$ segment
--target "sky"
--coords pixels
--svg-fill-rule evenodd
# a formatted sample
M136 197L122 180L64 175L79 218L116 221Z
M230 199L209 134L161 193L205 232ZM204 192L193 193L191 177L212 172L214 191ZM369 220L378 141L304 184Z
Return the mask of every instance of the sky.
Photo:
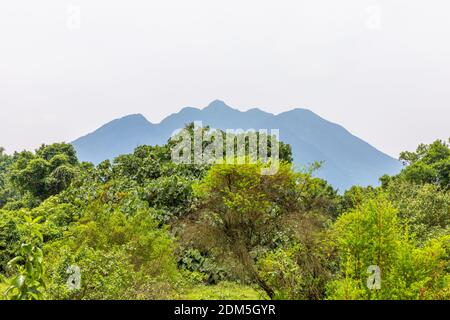
M295 108L307 108L326 119L339 124L377 148L395 157L403 150L414 150L418 144L450 137L450 2L446 0L272 0L188 0L95 0L16 0L0 1L0 143L9 153L16 150L33 149L44 143L75 140L113 119L133 113L141 113L154 124L185 106L203 107L215 99L223 100L232 107L244 110L256 107L275 114Z

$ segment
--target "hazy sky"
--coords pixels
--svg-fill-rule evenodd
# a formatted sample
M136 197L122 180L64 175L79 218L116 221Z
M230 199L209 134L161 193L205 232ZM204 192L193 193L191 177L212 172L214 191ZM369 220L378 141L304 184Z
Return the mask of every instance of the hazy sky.
M77 0L12 0L0 2L0 145L9 151L34 148L43 142L70 141L95 129L110 120L131 113L141 113L154 123L185 106L203 107L216 98L244 111L255 106L275 114L296 107L308 108L325 118L342 125L354 134L393 156L406 149L414 149L418 143L450 137L450 2L446 0L272 0L158 0Z

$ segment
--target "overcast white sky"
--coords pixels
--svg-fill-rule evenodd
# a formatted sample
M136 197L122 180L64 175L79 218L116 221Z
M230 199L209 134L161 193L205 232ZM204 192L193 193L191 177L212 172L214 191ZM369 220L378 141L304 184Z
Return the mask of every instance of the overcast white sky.
M0 145L9 151L34 148L43 142L71 141L113 119L131 113L141 113L154 123L185 106L203 107L216 98L244 111L255 106L275 114L296 107L308 108L325 118L342 125L354 134L393 156L406 149L415 149L416 144L450 136L450 1L446 0L226 0L126 0L13 0L0 2Z

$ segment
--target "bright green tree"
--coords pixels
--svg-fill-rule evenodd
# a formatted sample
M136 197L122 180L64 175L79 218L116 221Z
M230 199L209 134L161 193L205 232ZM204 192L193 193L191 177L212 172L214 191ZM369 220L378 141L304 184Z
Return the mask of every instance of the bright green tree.
M275 294L273 288L258 274L253 257L256 249L261 246L272 246L274 237L280 217L291 210L295 211L298 205L297 178L290 164L282 163L275 175L261 175L262 164L234 164L214 165L209 171L206 177L198 184L194 186L195 195L201 199L201 210L202 216L199 220L205 222L204 227L210 229L215 236L213 243L225 250L232 252L244 271L245 275L266 292L269 297L273 298Z
M328 284L328 299L417 299L442 297L448 297L450 285L447 267L449 259L449 237L433 240L422 247L417 246L411 238L407 229L403 228L398 219L397 210L387 199L385 195L380 194L364 200L360 205L339 217L332 229L334 239L340 258L340 269L336 279ZM379 268L380 273L380 287L368 286L369 277L374 268Z

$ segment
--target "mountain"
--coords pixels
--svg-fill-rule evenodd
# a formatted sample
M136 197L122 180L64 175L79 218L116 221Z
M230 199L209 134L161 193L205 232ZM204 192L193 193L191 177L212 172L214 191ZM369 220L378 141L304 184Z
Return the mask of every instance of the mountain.
M80 160L98 163L106 159L111 159L119 155L132 152L135 147L144 144L150 145L164 144L174 131L193 121L202 121L203 125L209 125L214 128L223 129L279 129L281 141L291 144L295 165L306 165L315 161L323 161L324 165L315 175L325 179L335 187L342 191L347 189L353 185L377 185L379 177L385 174L397 174L401 169L400 162L376 149L364 141L353 135L341 126L325 120L309 110L298 108L276 115L262 111L256 108L244 112L231 108L221 101L217 100L202 109L189 107L183 108L180 112L170 115L158 124L151 123L141 114L130 115L110 122L93 132L76 140L72 143L77 151Z

